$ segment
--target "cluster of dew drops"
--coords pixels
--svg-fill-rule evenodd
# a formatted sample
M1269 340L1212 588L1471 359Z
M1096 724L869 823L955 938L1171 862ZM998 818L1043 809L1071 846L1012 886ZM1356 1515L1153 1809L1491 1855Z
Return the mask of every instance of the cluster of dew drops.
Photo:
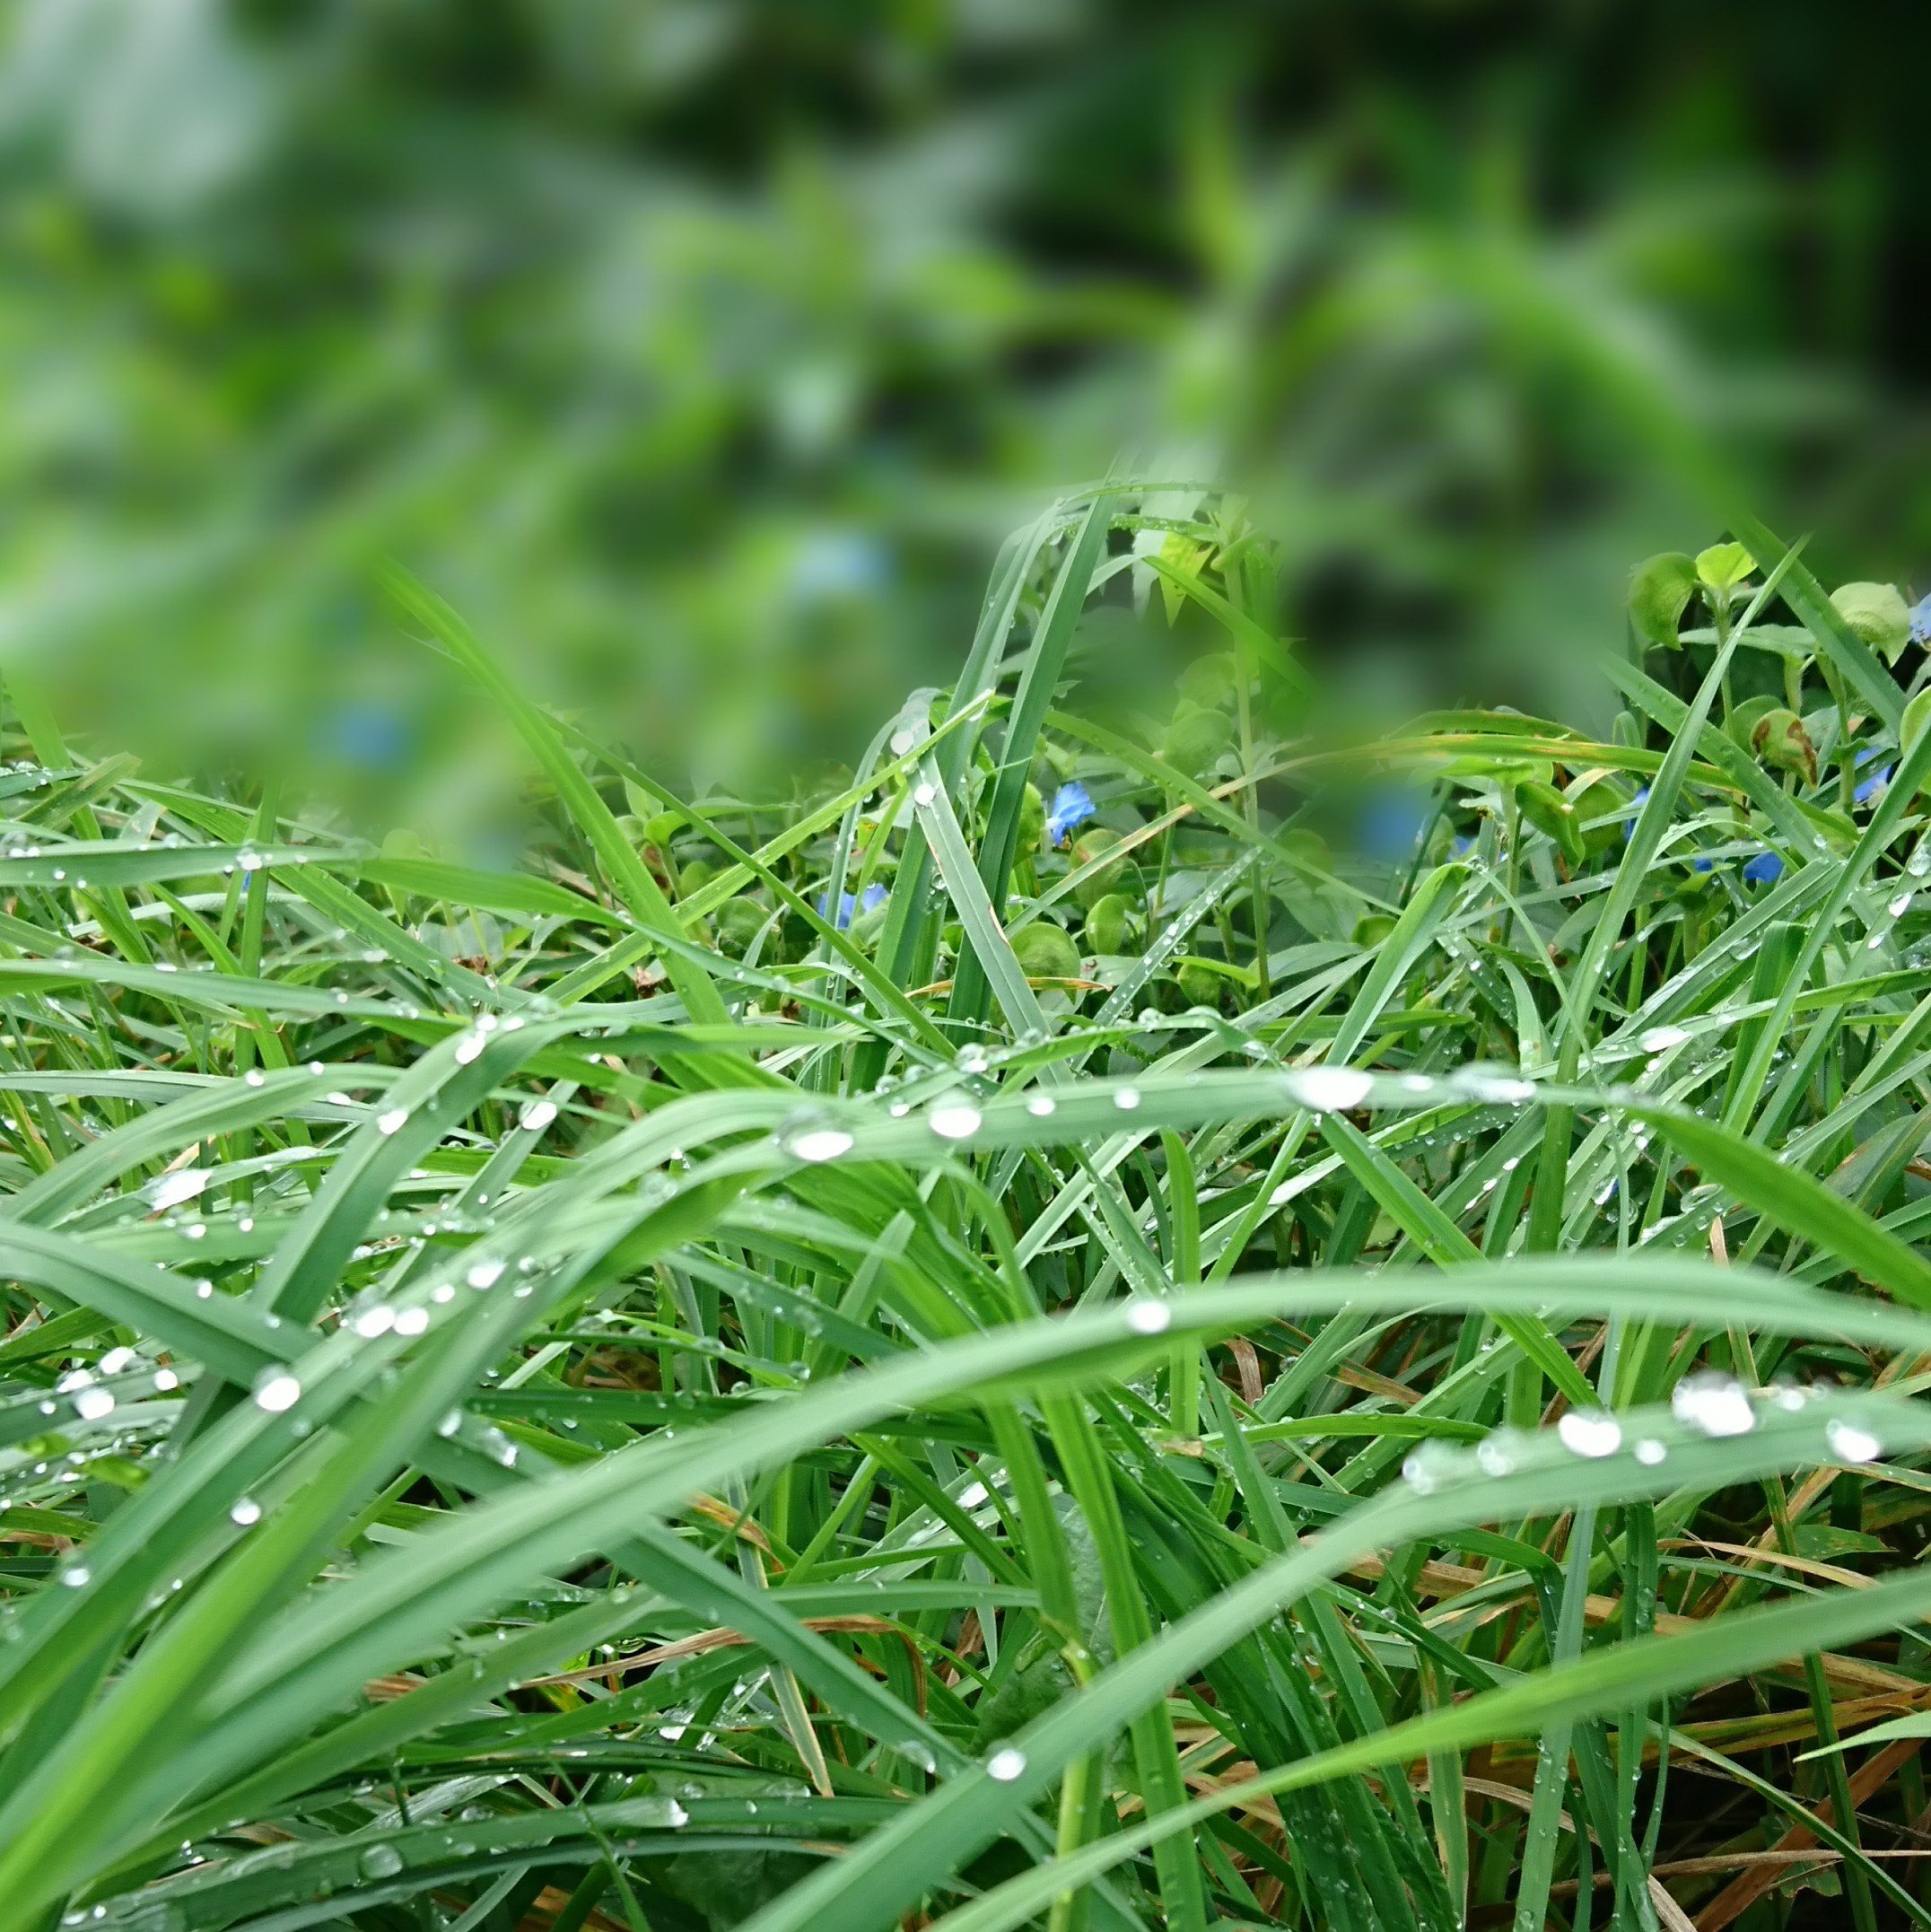
M1497 1429L1468 1453L1439 1439L1421 1445L1403 1463L1403 1481L1418 1494L1431 1495L1455 1482L1510 1475L1547 1436L1516 1429ZM1699 1371L1684 1377L1671 1392L1671 1409L1675 1421L1689 1434L1705 1438L1735 1438L1751 1433L1760 1421L1760 1403L1739 1380L1719 1371ZM1622 1418L1603 1408L1569 1409L1560 1417L1552 1433L1561 1450L1584 1460L1603 1460L1626 1449L1644 1467L1657 1467L1669 1460L1670 1445L1655 1435L1629 1436ZM1823 1423L1824 1444L1831 1459L1844 1466L1864 1466L1876 1463L1884 1451L1880 1437L1862 1422L1833 1415ZM1795 1413L1830 1397L1827 1390L1780 1383L1764 1393L1764 1400L1776 1410Z

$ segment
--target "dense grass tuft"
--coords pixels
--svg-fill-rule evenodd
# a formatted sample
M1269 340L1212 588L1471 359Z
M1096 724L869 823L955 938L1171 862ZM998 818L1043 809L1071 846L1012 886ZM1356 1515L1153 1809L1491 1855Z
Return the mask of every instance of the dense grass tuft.
M887 721L855 778L788 811L677 795L520 695L451 610L398 577L404 626L485 690L529 747L546 831L518 873L370 852L252 785L178 787L61 737L26 685L13 686L1 861L5 1325L0 1360L0 1923L673 1931L1271 1926L1391 1932L1479 1926L1925 1925L1926 1492L1931 1267L1920 1254L1931 999L1911 620L1886 586L1828 596L1768 533L1638 573L1616 729L1603 739L1503 710L1437 714L1365 747L1323 739L1306 676L1269 633L1266 553L1228 504L1162 534L1121 491L1062 505L1007 546L957 688ZM1082 615L1140 590L1192 651L1173 709L1141 727L1081 712Z

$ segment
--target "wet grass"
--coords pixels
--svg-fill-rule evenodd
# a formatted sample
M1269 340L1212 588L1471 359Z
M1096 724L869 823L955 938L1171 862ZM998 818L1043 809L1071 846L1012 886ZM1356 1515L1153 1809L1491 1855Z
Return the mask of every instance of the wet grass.
M1922 1924L1925 1464L1931 1298L1921 1106L1931 1069L1931 973L1919 945L1923 775L1891 612L1829 598L1775 541L1645 569L1618 730L1602 740L1508 712L1458 712L1355 752L1298 736L1292 658L1267 634L1258 546L1205 520L1145 565L1218 640L1180 712L1144 740L1094 724L1068 694L1083 608L1126 594L1135 497L1060 507L1008 546L955 691L886 721L856 775L774 821L728 800L693 805L517 693L452 611L398 577L404 626L487 690L529 749L547 831L518 874L372 853L251 790L177 787L61 736L23 685L12 687L0 967L5 1339L0 1342L0 1923L380 1928L1128 1928ZM1329 822L1350 791L1385 834L1353 853ZM1754 652L1793 712L1737 695Z

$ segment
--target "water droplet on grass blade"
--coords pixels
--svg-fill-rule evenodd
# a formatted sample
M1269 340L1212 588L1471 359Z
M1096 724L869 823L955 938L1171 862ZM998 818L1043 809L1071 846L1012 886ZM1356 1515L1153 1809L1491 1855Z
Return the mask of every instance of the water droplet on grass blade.
M229 1512L231 1520L239 1526L249 1526L259 1521L262 1512L261 1505L252 1499L244 1497L237 1500Z
M1612 1414L1599 1411L1569 1411L1560 1418L1556 1428L1560 1440L1573 1453L1590 1459L1603 1458L1615 1453L1622 1444L1622 1428Z
M977 1132L983 1123L983 1117L979 1110L970 1104L956 1102L933 1106L926 1115L926 1123L931 1132L944 1139L958 1141L966 1139Z
M1315 1067L1301 1070L1289 1077L1289 1090L1300 1103L1315 1112L1329 1113L1345 1112L1363 1105L1373 1090L1371 1077L1356 1070L1343 1067Z
M269 1369L256 1382L252 1396L257 1406L266 1412L276 1413L286 1412L299 1401L301 1392L299 1381L285 1370Z
M1874 1434L1859 1425L1832 1418L1825 1425L1825 1438L1832 1455L1848 1464L1863 1464L1875 1462L1882 1454L1882 1444Z
M1748 1433L1755 1425L1755 1412L1741 1383L1718 1373L1699 1373L1684 1377L1672 1393L1672 1409L1679 1421L1709 1437L1725 1438Z
M1128 1303L1126 1313L1127 1324L1135 1333L1145 1335L1154 1335L1164 1332L1171 1325L1172 1311L1159 1300L1147 1298Z
M1012 1782L1020 1778L1027 1769L1027 1760L1023 1753L1009 1745L997 1750L986 1760L985 1768L987 1775L995 1781Z
M835 1127L811 1128L793 1134L783 1143L793 1157L810 1164L833 1160L850 1151L854 1143L853 1136L847 1131Z

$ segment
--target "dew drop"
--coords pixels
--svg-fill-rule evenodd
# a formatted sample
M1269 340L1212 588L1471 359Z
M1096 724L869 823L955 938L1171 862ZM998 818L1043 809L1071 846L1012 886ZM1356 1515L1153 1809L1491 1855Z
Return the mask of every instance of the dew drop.
M1672 1409L1679 1421L1709 1437L1733 1437L1749 1432L1755 1425L1755 1412L1743 1385L1722 1374L1704 1373L1685 1377L1672 1393Z
M1137 1109L1140 1104L1141 1096L1136 1088L1129 1086L1119 1088L1114 1096L1114 1106L1118 1111L1130 1112Z
M926 1123L931 1132L943 1139L959 1141L967 1139L978 1132L983 1123L983 1116L976 1107L966 1103L948 1103L932 1107L926 1115Z
M1125 1312L1129 1327L1139 1334L1150 1335L1161 1333L1170 1326L1172 1316L1171 1310L1161 1301L1149 1298L1130 1302Z
M998 1782L1014 1782L1023 1775L1027 1768L1027 1761L1023 1753L1009 1745L997 1750L986 1760L985 1768L988 1777Z
M1354 1069L1341 1067L1316 1067L1302 1070L1289 1078L1290 1089L1301 1104L1318 1113L1345 1112L1361 1106L1372 1092L1373 1083L1369 1076Z
M1692 1036L1684 1029L1673 1024L1649 1028L1640 1036L1639 1044L1644 1052L1649 1053L1660 1053L1687 1044Z
M1825 1438L1832 1455L1848 1464L1863 1464L1875 1462L1882 1454L1882 1444L1874 1434L1859 1425L1831 1418L1825 1425Z
M854 1143L853 1135L840 1127L822 1127L806 1130L791 1136L785 1143L788 1150L794 1158L811 1163L834 1160L850 1151Z
M262 1506L253 1499L244 1497L237 1500L229 1512L231 1520L239 1526L249 1526L259 1521L262 1515Z
M522 1130L533 1133L542 1132L556 1119L558 1110L555 1103L546 1099L541 1099L533 1103L523 1110L520 1122Z
M205 1190L212 1177L211 1170L187 1168L165 1175L155 1183L149 1197L152 1207L160 1211L197 1198Z
M377 1117L376 1123L379 1132L385 1136L391 1136L399 1131L406 1123L409 1117L406 1109L394 1108L384 1112Z
M1026 1104L1027 1111L1032 1116L1041 1118L1049 1117L1056 1112L1056 1102L1049 1096L1043 1094L1035 1094L1028 1097Z
M1604 1411L1569 1411L1560 1419L1557 1427L1558 1435L1564 1446L1578 1456L1594 1459L1613 1455L1622 1443L1622 1431L1619 1422Z
M276 1413L286 1412L300 1399L301 1392L298 1380L284 1370L270 1369L255 1384L253 1398L257 1406L266 1412Z

